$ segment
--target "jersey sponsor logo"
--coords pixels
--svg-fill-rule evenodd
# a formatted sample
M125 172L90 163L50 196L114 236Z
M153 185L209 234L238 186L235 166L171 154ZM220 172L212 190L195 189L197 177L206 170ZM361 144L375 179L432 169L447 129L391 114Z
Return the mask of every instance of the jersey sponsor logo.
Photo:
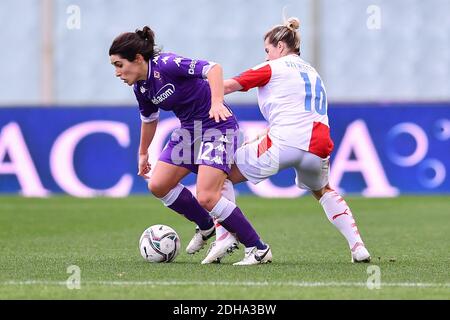
M192 60L189 66L188 73L188 74L193 75L195 71L195 66L197 62L197 60Z
M164 85L156 94L152 99L152 103L155 105L156 105L164 101L169 97L175 92L175 88L173 84L169 83L169 84Z

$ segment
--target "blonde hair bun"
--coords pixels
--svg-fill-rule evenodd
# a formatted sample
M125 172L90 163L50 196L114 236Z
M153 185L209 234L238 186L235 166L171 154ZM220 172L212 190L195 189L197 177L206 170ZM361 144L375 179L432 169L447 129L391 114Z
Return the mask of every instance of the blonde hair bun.
M291 17L287 19L285 25L287 28L293 31L298 30L300 26L300 22L298 18L294 17Z

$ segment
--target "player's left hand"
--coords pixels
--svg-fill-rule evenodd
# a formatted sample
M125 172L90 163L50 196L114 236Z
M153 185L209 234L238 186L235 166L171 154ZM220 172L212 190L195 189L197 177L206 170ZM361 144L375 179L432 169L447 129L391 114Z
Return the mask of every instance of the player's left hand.
M211 106L211 108L209 112L209 117L210 119L214 118L215 122L219 124L220 120L226 121L228 117L230 117L232 114L229 109L225 107L222 103L216 103Z

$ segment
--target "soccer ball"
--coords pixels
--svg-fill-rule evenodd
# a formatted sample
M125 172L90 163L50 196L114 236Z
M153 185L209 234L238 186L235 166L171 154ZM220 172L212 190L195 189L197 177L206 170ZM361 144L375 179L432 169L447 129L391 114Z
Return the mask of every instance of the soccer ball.
M146 261L159 263L160 262L169 262L173 261L180 251L181 243L180 239L175 230L168 226L159 224L160 225L154 225L146 229L142 234L139 241L139 247L141 255Z

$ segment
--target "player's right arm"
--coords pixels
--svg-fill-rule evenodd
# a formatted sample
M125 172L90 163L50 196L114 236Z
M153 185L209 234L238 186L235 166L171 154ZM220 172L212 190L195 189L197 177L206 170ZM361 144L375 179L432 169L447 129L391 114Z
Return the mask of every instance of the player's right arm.
M151 168L149 161L149 157L148 150L153 139L156 131L157 125L157 120L150 122L142 122L141 127L141 132L139 150L138 171L138 175L146 179L149 179L148 173L150 172Z
M148 150L154 137L156 130L158 120L159 116L159 111L157 107L146 97L141 93L138 85L134 85L134 91L139 107L141 122L141 132L138 156L138 175L146 179L149 179L148 173L151 171L151 167L149 160Z

